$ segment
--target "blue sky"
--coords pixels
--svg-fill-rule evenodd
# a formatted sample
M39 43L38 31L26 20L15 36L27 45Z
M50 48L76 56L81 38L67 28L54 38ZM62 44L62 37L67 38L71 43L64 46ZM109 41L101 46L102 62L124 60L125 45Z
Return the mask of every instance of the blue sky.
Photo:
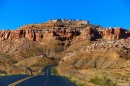
M78 19L89 20L91 24L96 24L100 25L104 27L111 27L109 26L116 27L122 27L128 29L130 29L130 0L0 0L0 29L16 29L23 25L35 23L42 23L50 19L60 19L58 18L65 19Z

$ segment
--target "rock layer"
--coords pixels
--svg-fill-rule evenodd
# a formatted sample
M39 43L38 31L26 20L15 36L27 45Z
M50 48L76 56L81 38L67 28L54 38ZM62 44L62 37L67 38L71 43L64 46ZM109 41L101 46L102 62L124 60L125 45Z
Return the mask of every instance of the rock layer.
M38 24L23 26L21 27L17 30L4 30L0 31L0 41L3 41L9 39L14 40L12 39L24 38L24 37L30 40L35 41L40 41L44 39L47 40L53 39L58 40L64 41L66 40L70 40L77 36L78 36L83 39L89 39L91 40L100 39L102 38L106 40L111 40L124 38L128 38L130 36L130 32L129 31L122 28L103 28L98 26L90 25L88 21L76 20L78 21L70 20L51 20L43 24Z

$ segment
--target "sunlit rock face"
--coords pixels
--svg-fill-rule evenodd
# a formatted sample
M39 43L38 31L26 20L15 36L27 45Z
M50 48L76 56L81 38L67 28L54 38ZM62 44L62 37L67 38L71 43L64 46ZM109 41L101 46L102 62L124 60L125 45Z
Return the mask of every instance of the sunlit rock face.
M101 36L105 39L117 39L126 38L127 36L126 30L121 28L106 28L108 29L103 29L102 31L102 35Z
M0 41L8 40L8 39L12 40L15 39L24 38L24 37L32 41L39 41L37 42L44 40L53 40L51 39L64 41L67 40L71 40L76 37L79 36L80 36L81 39L93 40L98 39L112 40L124 38L128 38L130 35L130 31L126 30L122 28L111 28L113 27L108 28L104 28L98 25L97 26L95 25L90 24L89 21L81 20L62 19L61 19L58 19L54 20L50 20L42 24L34 24L26 25L21 27L16 30L4 30L0 31Z
M43 39L49 39L47 40L51 39L62 40L64 41L65 40L70 40L74 38L75 37L80 35L82 37L86 39L95 39L102 38L107 40L116 39L126 38L130 35L129 34L125 29L119 28L114 28L102 29L100 30L96 28L88 27L87 27L81 31L76 29L70 28L62 28L58 27L60 28L52 28L46 31L44 30L30 30L32 29L26 30L12 30L8 31L4 30L0 31L0 41L3 41L9 39L16 39L25 37L30 40L35 41L41 41Z

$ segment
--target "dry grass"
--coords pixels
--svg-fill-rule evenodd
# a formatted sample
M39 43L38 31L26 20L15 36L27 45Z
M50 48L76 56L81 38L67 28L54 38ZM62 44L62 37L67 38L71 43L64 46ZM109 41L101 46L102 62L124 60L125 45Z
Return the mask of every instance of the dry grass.
M84 53L80 53L71 57L71 59L68 59L62 60L59 62L58 69L64 72L69 70L70 69L82 69L97 68L108 68L119 65L120 64L126 61L125 59L121 58L118 57L119 54L117 52L111 51L106 51L102 52L98 51L100 52L96 51L98 52Z
M80 49L84 46L86 46L91 44L93 43L89 40L82 40L84 41L80 41L73 44L64 52L68 52L81 50Z
M19 67L22 66L20 67L25 66L25 64L26 62L26 66L30 67L33 66L39 66L37 65L42 66L48 64L53 64L52 61L45 57L32 57L25 59L21 61L20 61L14 65Z
M84 79L81 78L77 76L67 75L69 74L63 74L62 76L66 78L72 82L73 83L77 85L78 86L97 86L95 85L91 83L90 83Z
M42 47L44 51L47 55L51 55L52 56L56 54L56 53L60 53L60 52L64 51L64 45L61 41L53 40L55 41L50 40L52 41L46 41L43 45L42 43Z
M20 61L14 65L17 69L20 69L25 70L27 71L21 71L21 73L25 73L24 72L28 73L30 72L25 69L27 67L28 67L32 70L33 70L35 74L37 74L41 72L47 65L50 65L54 63L49 59L45 57L31 57ZM19 71L14 71L17 72Z
M67 74L67 75L75 78L79 80L76 80L76 82L80 83L81 81L85 81L87 84L89 80L90 81L89 83L92 81L92 83L97 82L100 84L99 81L100 81L102 85L104 82L104 80L106 84L108 84L107 86L115 86L113 85L108 85L113 83L115 83L116 86L129 86L130 78L130 70L126 70L129 68L126 68L126 67L122 65L122 66L112 68L102 69L94 69L96 68L89 69L85 70L87 69L77 69L79 70L72 69L65 73ZM106 76L105 80L106 79L105 81L103 77L103 76ZM99 78L94 78L94 77L98 77ZM83 85L86 86L90 86L88 85ZM102 86L106 86L107 85L104 85ZM126 63L130 63L130 62L128 62ZM91 80L93 79L93 81Z
M128 56L126 55L128 54L117 51L111 50L112 51L107 50L109 51L94 51L90 53L85 53L81 52L76 55L72 56L70 60L68 59L67 61L67 59L63 61L61 60L57 68L59 73L61 74L65 73L72 77L77 77L84 80L85 78L85 82L89 81L91 79L96 76L98 77L102 77L104 75L108 77L106 80L106 81L110 81L111 84L111 80L115 83L117 83L117 86L129 86L130 78L129 79L130 75L130 61L125 59ZM82 82L80 80L76 82L80 82L78 83ZM86 85L84 86L88 86L90 85ZM121 58L119 57L122 56ZM107 85L110 86L112 85Z

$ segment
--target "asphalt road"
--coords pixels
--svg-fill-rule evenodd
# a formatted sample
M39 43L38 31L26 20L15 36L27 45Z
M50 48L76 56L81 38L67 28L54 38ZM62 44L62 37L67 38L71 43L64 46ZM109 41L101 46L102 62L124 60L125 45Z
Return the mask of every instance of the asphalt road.
M12 83L21 79L28 77L30 75L17 75L15 76L8 76L0 77L0 86L7 86Z
M66 79L62 77L58 76L52 76L51 73L51 67L53 66L48 66L45 68L44 75L39 75L29 79L17 85L18 86L77 86Z

